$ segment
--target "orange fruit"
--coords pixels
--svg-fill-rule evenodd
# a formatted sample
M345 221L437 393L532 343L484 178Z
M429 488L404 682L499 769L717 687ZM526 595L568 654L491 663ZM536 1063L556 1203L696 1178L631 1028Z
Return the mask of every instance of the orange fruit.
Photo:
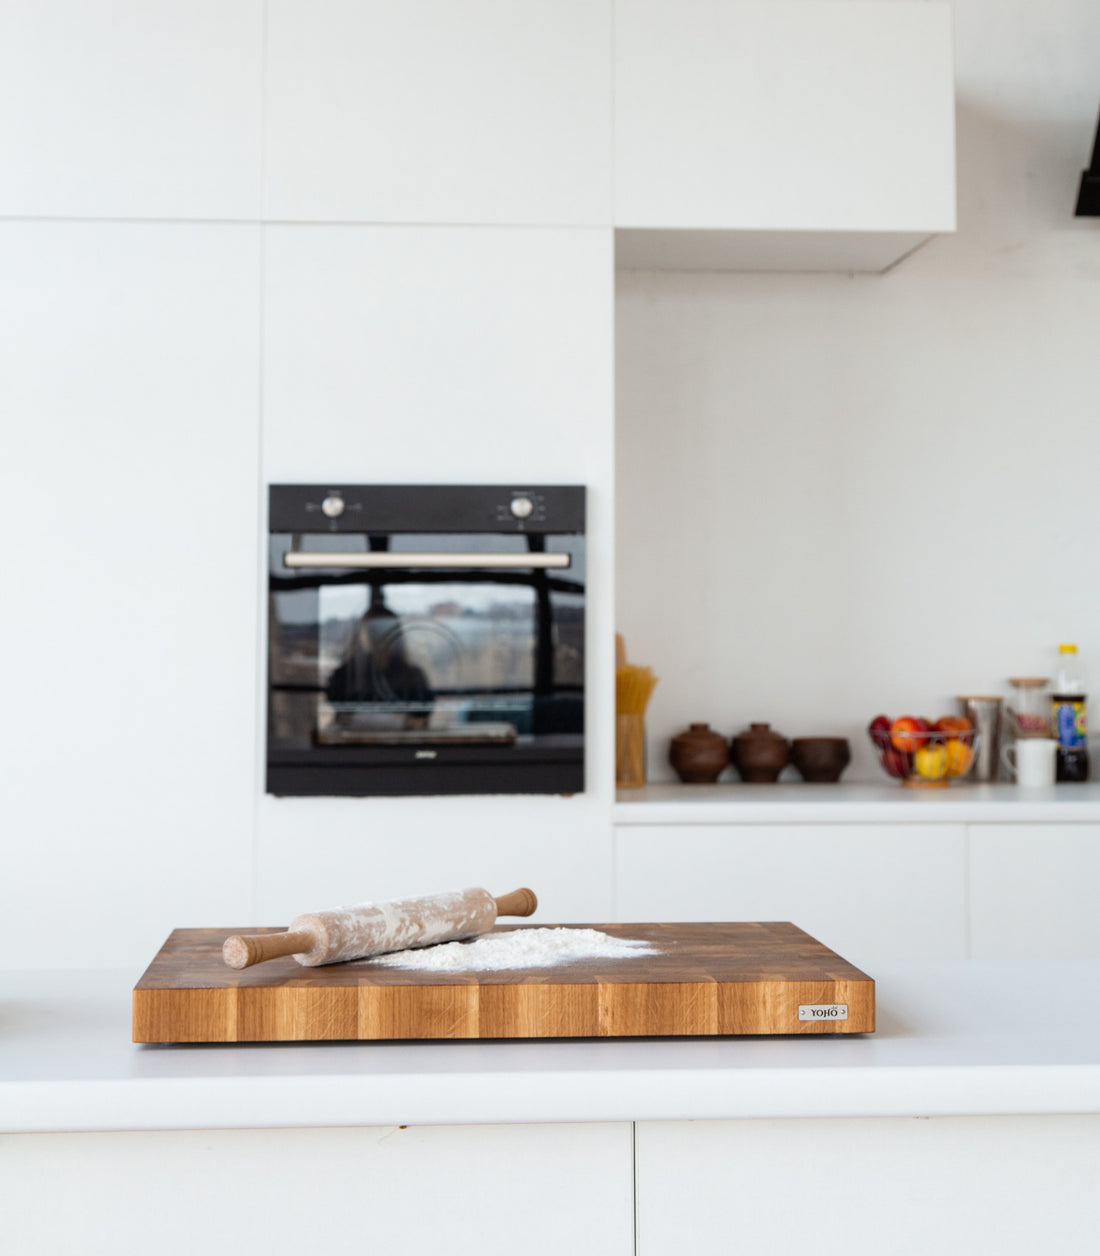
M951 738L945 742L944 747L946 754L946 775L953 778L962 776L969 770L973 757L972 748L959 739Z

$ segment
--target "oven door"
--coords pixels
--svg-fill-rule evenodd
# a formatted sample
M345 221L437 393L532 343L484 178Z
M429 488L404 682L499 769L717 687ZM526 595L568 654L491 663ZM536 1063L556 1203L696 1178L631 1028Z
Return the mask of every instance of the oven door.
M502 793L575 793L583 789L584 671L584 539L577 535L281 534L271 536L269 587L268 792L281 795L344 795Z

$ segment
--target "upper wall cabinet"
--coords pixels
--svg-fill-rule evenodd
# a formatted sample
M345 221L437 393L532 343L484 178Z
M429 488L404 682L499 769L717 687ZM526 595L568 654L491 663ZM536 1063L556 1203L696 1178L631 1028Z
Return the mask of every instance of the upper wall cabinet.
M620 267L768 270L884 270L933 234L955 229L954 106L951 14L945 3L806 0L740 3L735 0L615 0L615 155L617 260Z
M290 0L267 0L265 216L270 219L388 223L611 225L611 0Z
M264 341L264 470L269 481L326 480L358 467L365 480L377 473L396 483L453 482L610 482L611 464L613 274L611 230L390 226L270 226L265 233Z
M263 0L37 0L3 0L0 17L0 217L255 219L260 209Z

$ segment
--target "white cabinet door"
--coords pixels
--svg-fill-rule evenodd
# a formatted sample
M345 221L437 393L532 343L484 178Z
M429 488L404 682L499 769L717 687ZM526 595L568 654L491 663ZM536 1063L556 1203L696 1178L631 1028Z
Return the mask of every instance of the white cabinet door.
M269 481L329 480L390 483L611 482L614 294L610 230L559 230L342 226L266 228L265 279L264 458Z
M0 625L5 672L0 748L4 777L6 963L13 967L126 967L138 973L175 925L249 919L256 754L256 630L259 446L259 226L150 223L1 223L0 412L15 456L0 460L0 524L11 543L4 561L5 609Z
M267 11L266 217L278 220L611 225L611 0L269 0Z
M966 957L965 830L960 825L751 825L620 826L616 831L616 915L618 920L789 920L873 976L876 961L961 959Z
M926 1256L930 1253L997 1253L1001 1256L1028 1256L1035 1252L1057 1252L1061 1256L1091 1256L1096 1250L1096 1230L1100 1219L1095 1184L1100 1132L1099 1116L1024 1116L1016 1117L886 1118L639 1123L636 1142L638 1256L665 1256L685 1250L685 1235L691 1235L691 1250L735 1253L739 1256L784 1256L808 1250L823 1256L846 1256L858 1250L888 1252L892 1256Z
M262 0L5 0L0 12L0 216L256 219L261 200Z
M976 959L1033 960L1100 959L1100 914L1095 903L1100 882L1100 825L1051 825L980 825L969 828L970 868L971 954Z
M408 1256L510 1256L520 1250L527 1256L631 1256L633 1249L633 1194L630 1124L581 1125L376 1128L78 1134L25 1134L0 1137L0 1214L4 1219L4 1250L16 1256L77 1252L84 1256L155 1252L160 1256L238 1256L243 1252L279 1256L348 1251L388 1252Z
M615 0L615 223L626 230L618 244L621 265L721 266L751 269L840 267L880 269L931 233L955 229L953 74L950 7L937 3L852 4L851 0L803 0L740 4L725 0Z

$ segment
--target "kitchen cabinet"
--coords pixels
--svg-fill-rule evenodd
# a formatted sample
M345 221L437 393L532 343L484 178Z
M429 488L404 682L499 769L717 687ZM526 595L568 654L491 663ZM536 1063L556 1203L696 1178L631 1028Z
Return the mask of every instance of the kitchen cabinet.
M1096 887L1100 882L1100 824L1047 824L1019 825L1008 824L973 826L969 832L969 883L971 956L978 959L1035 960L1066 960L1100 956L1100 914L1096 910ZM1068 794L1083 787L1076 785L1061 787Z
M519 1240L530 1256L553 1256L566 1249L580 1256L657 1256L681 1249L686 1233L701 1247L759 1256L810 1247L827 1255L850 1253L854 1234L878 1235L892 1254L921 1256L929 1250L1094 1253L1096 1216L1094 1167L1100 1144L1100 1115L810 1119L471 1126L382 1127L0 1135L0 1191L6 1248L14 1253L78 1251L90 1256L154 1249L162 1256L234 1256L243 1249L288 1256L363 1235L374 1246L425 1256L445 1250L468 1256L512 1250ZM37 1192L47 1178L64 1197L64 1208L44 1208ZM202 1209L179 1209L181 1182Z
M1095 1164L1100 1148L1100 1115L1016 1116L638 1123L636 1136L637 1256L660 1256L680 1249L686 1233L701 1250L736 1250L740 1256L762 1256L810 1249L825 1256L846 1256L862 1241L898 1256L924 1256L931 1251L1020 1253L1055 1250L1067 1256L1089 1256L1096 1248Z
M565 1249L583 1256L630 1256L633 1251L633 1192L630 1123L449 1127L244 1130L0 1135L0 1210L4 1218L4 1246L12 1255L77 1251L85 1256L154 1250L161 1256L234 1256L243 1251L289 1256L352 1245L422 1256L445 1252L473 1256L520 1247L531 1256L556 1256ZM47 1180L63 1193L63 1208L45 1207L39 1193ZM180 1208L181 1182L189 1199L202 1207Z
M905 959L946 960L966 957L965 828L961 825L825 825L758 824L752 825L641 825L616 827L616 913L618 920L790 920L874 977L876 963Z
M854 3L844 0L738 4L724 0L615 0L615 217L618 265L626 268L773 270L884 270L935 233L955 228L953 63L950 7L943 3Z
M277 220L574 225L611 225L611 0L462 0L270 0L267 6L265 216Z
M260 213L263 0L102 0L7 1L0 9L0 152L0 217L255 219Z
M759 1256L812 1244L814 1252L848 1254L854 1232L888 1236L888 1249L903 1256L931 1251L1054 1251L1083 1256L1095 1251L1096 1204L1092 1169L1100 1144L1100 1117L1094 1115L639 1122L632 1156L630 1123L129 1132L0 1135L0 1191L7 1246L15 1253L78 1251L89 1256L154 1247L163 1256L233 1256L243 1248L287 1256L362 1233L374 1244L421 1256L444 1249L469 1256L514 1248L518 1234L530 1256L551 1256L567 1248L581 1256L656 1256L679 1250L687 1233L701 1246ZM65 1208L43 1208L35 1190L47 1176L64 1195ZM180 1182L203 1208L179 1210Z
M972 785L930 792L859 783L818 786L792 782L766 786L657 784L620 793L615 809L616 919L789 919L873 974L876 960L950 958L1062 962L1100 957L1100 932L1091 889L1100 877L1100 783L1022 791L1012 784Z
M152 0L137 10L120 0L90 6L67 0L44 6L20 0L0 14L0 110L7 104L0 156L8 176L0 190L0 215L23 216L616 227L619 264L742 269L882 269L934 232L954 229L953 110L949 11L943 3L868 4L845 0L733 3L723 0L520 0L503 7L488 0L312 0Z
M3 822L12 859L5 913L9 962L37 966L136 964L156 950L175 920L239 919L251 886L255 762L260 346L256 299L260 281L260 227L247 224L8 222L0 230L0 337L7 351L0 379L0 412L19 452L0 471L6 532L29 539L11 548L4 566L13 609L5 617L5 719L0 737L5 773ZM43 903L59 927L43 929Z
M451 227L271 226L265 230L264 469L269 482L313 482L333 477L401 483L590 482L611 472L612 458L613 288L611 231Z
M542 921L602 921L611 915L611 849L608 814L613 782L612 656L591 644L609 641L613 633L612 477L613 275L611 229L300 225L265 228L264 474L268 482L363 482L488 484L559 483L587 485L586 608L588 693L586 791L570 798L533 796L384 799L259 799L258 922L288 920L311 905L399 897L446 886L484 885L498 893L529 883L540 896Z
M531 925L598 922L612 919L612 852L605 825L606 803L595 781L591 793L565 798L538 796L471 796L455 798L283 799L264 797L257 802L258 851L256 923L286 922L305 910L353 900L385 900L442 888L480 884L499 894L527 884L535 889L541 906ZM601 739L593 757L604 755L607 730L597 715L590 725Z

